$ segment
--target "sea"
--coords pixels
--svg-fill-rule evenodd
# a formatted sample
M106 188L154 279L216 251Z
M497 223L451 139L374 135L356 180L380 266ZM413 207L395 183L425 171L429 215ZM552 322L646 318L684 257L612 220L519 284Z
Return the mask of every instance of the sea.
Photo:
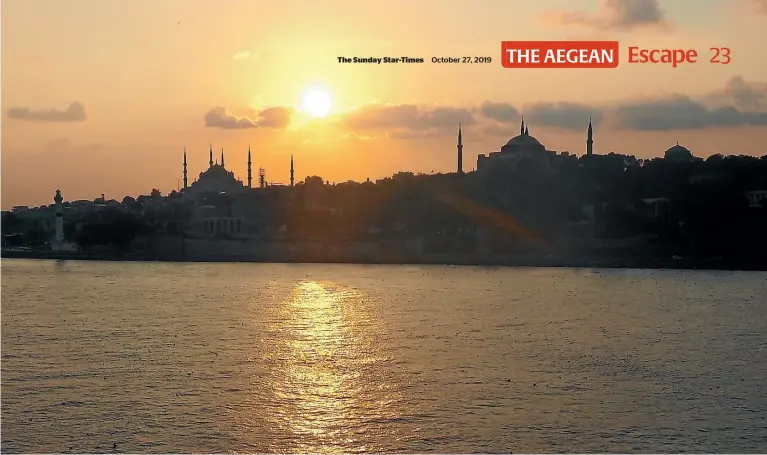
M503 267L61 261L2 259L1 452L152 453L204 452L313 453L408 452L414 453L693 452L767 453L767 273L757 272Z

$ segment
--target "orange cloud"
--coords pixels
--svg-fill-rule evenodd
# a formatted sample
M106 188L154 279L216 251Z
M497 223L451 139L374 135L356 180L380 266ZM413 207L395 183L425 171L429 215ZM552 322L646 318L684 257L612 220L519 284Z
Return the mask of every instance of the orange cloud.
M741 77L733 77L720 89L700 97L694 98L683 94L673 93L651 98L627 99L596 105L558 101L535 102L519 106L504 102L487 101L476 107L456 106L421 106L414 104L389 105L383 104L373 104L345 113L337 120L337 124L345 131L360 135L382 133L393 139L411 139L430 136L455 134L459 122L465 125L480 123L485 132L492 135L507 135L509 130L507 125L519 122L523 112L525 120L538 127L548 127L566 130L579 130L585 128L591 118L595 127L608 119L615 120L607 123L626 130L653 131L687 129L702 129L710 127L767 126L767 83L746 81Z
M528 103L521 106L499 101L486 101L477 106L461 106L405 104L370 104L343 113L318 123L323 129L328 127L347 139L368 141L376 138L409 139L450 135L455 134L459 124L470 125L478 123L489 134L508 134L508 125L518 123L523 113L526 120L537 127L548 127L566 130L579 130L585 128L589 120L596 126L608 118L615 121L607 123L620 129L648 131L744 126L767 126L767 83L747 81L738 76L732 78L720 89L696 98L677 93L652 98L628 99L595 105L562 101L551 101ZM205 116L206 127L226 129L243 129L263 127L283 129L288 127L297 113L294 108L281 106L264 109L245 116L238 116L221 107L212 108ZM301 129L312 129L314 123L302 124Z
M235 60L258 60L260 56L258 52L248 49L235 53L232 57Z
M759 12L766 14L767 14L767 0L752 0L752 2Z
M393 137L409 137L433 135L441 132L448 131L454 132L459 123L466 124L471 124L475 122L474 114L470 108L451 106L422 106L415 104L372 104L344 113L339 120L342 127L354 132L384 132Z
M224 107L219 106L211 109L204 115L205 127L227 129L245 129L263 127L267 127L281 129L287 128L290 124L295 111L293 108L280 106L267 108L254 113L252 116L239 116L230 112Z
M377 136L373 136L355 133L353 132L348 132L346 133L341 135L342 139L361 141L372 141L378 139L378 137Z
M62 110L54 108L50 109L34 110L24 107L14 107L8 110L7 115L10 118L20 120L42 122L82 122L86 120L86 116L85 109L82 103L75 101L66 110Z
M577 11L549 11L542 14L539 18L546 24L552 26L568 26L573 25L599 29L618 30L630 30L640 28L653 28L667 31L672 29L671 22L667 20L658 0L602 0L599 10L594 15Z

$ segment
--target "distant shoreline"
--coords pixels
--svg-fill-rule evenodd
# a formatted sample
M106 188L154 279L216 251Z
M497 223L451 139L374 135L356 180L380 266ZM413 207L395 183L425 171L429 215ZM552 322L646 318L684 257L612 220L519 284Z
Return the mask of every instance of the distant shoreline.
M490 257L441 255L426 255L416 258L393 258L389 259L382 257L373 259L360 257L350 258L331 258L318 256L307 256L295 258L272 256L246 258L240 257L235 258L222 256L191 257L155 257L146 255L130 254L125 255L101 253L37 251L1 250L0 259L80 260L85 261L138 262L233 263L282 263L388 265L446 265L469 266L514 267L608 268L623 269L663 269L696 270L747 271L767 271L767 264L756 262L740 262L711 259L645 260L636 260L616 258L575 258L532 256L525 257L515 256L494 256Z

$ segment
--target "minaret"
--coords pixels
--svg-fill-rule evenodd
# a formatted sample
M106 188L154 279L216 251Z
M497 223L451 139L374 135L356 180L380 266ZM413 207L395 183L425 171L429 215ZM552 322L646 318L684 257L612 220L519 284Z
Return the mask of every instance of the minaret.
M588 127L587 136L587 150L586 152L587 156L591 156L593 153L593 131L591 118L590 118Z
M294 185L294 165L293 156L291 153L290 170L290 186L293 187Z
M252 188L252 169L251 152L250 145L248 151L247 173L248 184L248 188Z
M529 131L528 126L525 126L524 134L525 136L529 136Z
M222 147L221 156L221 166L224 167L225 167L224 160L224 150Z
M525 126L524 117L522 117L520 133L520 135L524 135L525 133Z
M186 151L184 146L183 163L183 188L186 190L188 181L187 176L187 156Z
M209 166L212 167L214 163L213 160L212 144L210 145L209 154Z
M64 236L63 213L63 198L60 189L57 189L55 195L54 199L55 205L55 233L54 242L60 244L64 242Z
M459 124L458 140L457 147L457 154L458 152L457 161L457 173L459 174L463 174L462 165L462 153L463 149L462 140L462 131L461 124Z

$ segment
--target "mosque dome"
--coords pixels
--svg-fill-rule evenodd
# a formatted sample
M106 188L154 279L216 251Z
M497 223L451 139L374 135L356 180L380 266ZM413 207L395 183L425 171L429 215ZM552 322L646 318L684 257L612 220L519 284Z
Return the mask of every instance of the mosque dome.
M211 166L210 165L209 169L203 172L204 175L217 176L224 176L228 174L228 172L222 165L218 164L215 164Z
M674 146L673 146L667 150L664 155L665 159L672 161L687 161L691 160L693 156L690 150L685 147L680 145L678 143Z
M532 152L545 151L545 147L534 137L530 135L528 129L523 120L520 130L520 134L512 138L501 148L501 152Z
M507 142L506 146L510 146L515 148L519 147L540 146L542 145L535 137L527 135L519 135L512 138Z
M521 153L524 152L535 152L544 151L545 147L534 137L527 134L521 134L523 135L516 136L511 139L501 148L501 152Z

